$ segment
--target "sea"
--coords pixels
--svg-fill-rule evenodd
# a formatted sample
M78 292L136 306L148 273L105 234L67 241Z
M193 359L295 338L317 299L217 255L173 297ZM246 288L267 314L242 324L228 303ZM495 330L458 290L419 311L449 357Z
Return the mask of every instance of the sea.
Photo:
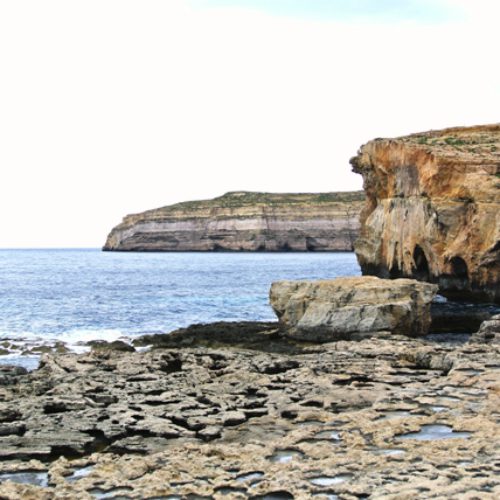
M52 347L60 342L72 351L83 352L89 349L87 342L91 340L130 340L139 335L167 332L196 323L205 323L217 321L270 321L276 318L269 304L269 291L271 283L278 280L326 279L341 276L360 275L360 270L354 253L139 253L102 252L98 249L18 249L14 250L0 250L0 363L18 364L31 369L38 364L40 346Z

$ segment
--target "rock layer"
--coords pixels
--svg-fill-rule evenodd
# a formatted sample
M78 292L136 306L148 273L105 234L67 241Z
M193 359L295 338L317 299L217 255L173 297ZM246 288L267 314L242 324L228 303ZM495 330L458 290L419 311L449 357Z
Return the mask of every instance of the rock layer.
M103 249L122 251L215 251L220 250L245 251L351 251L359 229L359 214L363 205L364 196L362 192L307 194L284 194L237 192L231 192L212 200L185 202L125 217L122 223L114 228L109 235Z
M185 331L191 345L139 353L100 350L84 355L45 355L41 369L27 374L13 368L9 384L0 383L0 497L15 500L118 498L297 499L338 499L465 498L497 499L500 495L500 457L498 413L500 401L499 345L464 344L459 346L400 337L308 346L277 337L272 327L263 325L230 327L219 324ZM250 332L252 349L240 347L243 331ZM29 478L38 485L18 484Z
M353 171L363 175L367 201L361 216L361 232L355 248L363 273L391 278L408 277L438 283L442 294L454 298L500 302L500 125L448 129L423 133L395 139L377 139L367 143L351 161Z
M438 286L407 279L385 280L374 277L353 277L314 281L282 281L273 283L270 293L270 302L279 319L282 330L290 337L310 341L331 341L341 339L355 339L387 332L411 336L417 336L427 333L430 323L430 305Z

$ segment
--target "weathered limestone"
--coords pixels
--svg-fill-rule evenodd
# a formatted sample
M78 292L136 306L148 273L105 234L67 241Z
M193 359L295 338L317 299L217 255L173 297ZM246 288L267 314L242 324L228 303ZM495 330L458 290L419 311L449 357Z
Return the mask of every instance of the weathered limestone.
M491 343L500 344L500 313L483 322L477 332L471 336L471 342L484 343Z
M279 319L282 329L292 338L314 341L329 341L341 339L359 338L383 332L412 336L426 334L430 323L430 304L437 290L437 286L408 279L384 280L374 277L350 277L331 280L311 281L284 281L273 283L270 293L270 302Z
M363 177L367 201L361 216L361 234L354 247L363 273L386 278L409 277L439 284L440 292L448 297L500 302L500 124L485 126L448 129L417 134L395 139L376 139L365 144L351 161L354 172L360 173Z
M13 377L7 386L0 384L0 421L4 433L0 437L0 499L23 500L118 498L140 500L148 498L279 499L398 499L421 498L497 500L500 496L500 435L498 412L500 405L499 345L451 344L401 337L311 345L275 336L276 325L269 325L259 334L259 325L221 324L184 330L192 345L144 352L96 351L83 355L45 355L42 369L26 374L12 367L3 369ZM243 330L250 332L251 342L246 346L239 346Z
M215 251L219 250L244 251L351 251L359 230L359 214L363 205L364 192L354 192L307 194L287 194L232 192L211 200L185 202L125 217L122 223L114 228L109 235L103 249L121 251Z

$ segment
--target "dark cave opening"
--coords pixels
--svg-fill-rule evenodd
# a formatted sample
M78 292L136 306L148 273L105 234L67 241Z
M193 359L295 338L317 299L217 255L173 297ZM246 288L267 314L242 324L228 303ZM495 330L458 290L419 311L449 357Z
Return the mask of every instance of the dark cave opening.
M458 256L454 256L450 261L451 266L452 274L455 278L462 280L468 280L468 268L466 263L463 258Z
M414 267L412 273L417 280L422 281L430 281L430 275L428 261L426 256L424 252L420 246L416 245L413 253Z

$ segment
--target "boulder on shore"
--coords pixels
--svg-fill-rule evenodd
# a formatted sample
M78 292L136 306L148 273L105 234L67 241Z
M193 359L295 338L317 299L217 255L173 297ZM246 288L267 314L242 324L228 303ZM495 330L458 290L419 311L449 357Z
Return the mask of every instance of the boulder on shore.
M437 291L438 286L409 279L386 280L368 276L366 277L350 277L316 281L282 281L273 283L270 292L270 302L279 319L281 329L290 337L313 342L325 342L343 339L358 339L387 332L415 337L427 333L430 323L430 304Z

